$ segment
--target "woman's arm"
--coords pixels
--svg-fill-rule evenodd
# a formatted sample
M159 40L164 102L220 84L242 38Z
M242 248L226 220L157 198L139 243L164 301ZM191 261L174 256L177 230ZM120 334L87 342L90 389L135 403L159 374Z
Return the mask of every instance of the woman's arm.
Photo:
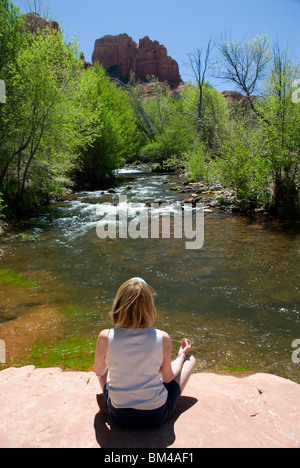
M168 334L164 332L163 335L163 361L161 369L162 374L162 378L165 383L168 383L175 379L180 373L181 371L187 355L191 349L191 342L186 339L182 340L181 346L177 358L172 363L172 347L171 340Z
M97 344L95 357L94 370L97 376L100 377L104 376L106 374L108 367L106 363L106 355L108 347L108 336L109 330L103 330L99 335Z

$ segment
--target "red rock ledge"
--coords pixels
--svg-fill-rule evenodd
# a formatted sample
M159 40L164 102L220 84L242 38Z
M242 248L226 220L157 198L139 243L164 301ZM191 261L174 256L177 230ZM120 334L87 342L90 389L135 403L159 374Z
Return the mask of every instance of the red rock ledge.
M171 448L300 448L300 385L272 375L258 374L243 378L205 373L194 375L184 393L172 420L155 430L123 429L116 427L108 417L103 397L99 392L98 380L93 373L71 372L64 372L57 368L45 369L37 369L33 365L19 369L11 368L0 372L0 448Z

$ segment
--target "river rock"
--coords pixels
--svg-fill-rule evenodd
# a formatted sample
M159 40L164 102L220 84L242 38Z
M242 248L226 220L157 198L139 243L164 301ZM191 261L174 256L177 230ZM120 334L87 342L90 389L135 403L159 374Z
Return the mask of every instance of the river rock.
M185 199L184 202L186 204L191 204L195 205L195 198L193 197L189 197Z
M162 198L158 198L154 199L152 203L160 206L162 205L166 205L168 204L167 200L166 200Z
M0 372L0 448L140 448L196 448L200 447L219 448L287 448L300 447L300 385L288 380L268 374L258 374L243 378L206 373L194 374L184 392L171 420L157 429L121 429L114 424L108 415L105 403L95 373L77 372L63 372L60 368L38 369L32 366L22 368L10 368Z

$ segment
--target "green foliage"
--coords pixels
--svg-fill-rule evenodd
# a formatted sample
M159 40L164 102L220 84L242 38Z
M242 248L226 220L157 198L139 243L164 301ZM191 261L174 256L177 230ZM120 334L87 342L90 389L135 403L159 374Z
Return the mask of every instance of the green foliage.
M137 129L134 112L128 96L123 90L112 83L100 65L84 71L76 41L66 47L61 32L50 29L39 30L34 33L20 32L21 20L17 9L8 1L3 1L1 5L1 16L4 20L0 27L1 57L1 65L5 72L2 76L7 86L7 95L6 104L0 107L0 187L10 212L21 212L28 207L32 207L45 198L66 193L71 185L74 172L80 175L81 182L96 185L106 176L122 165L127 158L136 154L140 144L140 135ZM4 208L1 201L0 209Z
M24 45L17 54L14 63L10 64L7 75L8 89L7 102L3 107L1 123L6 132L1 142L1 157L0 184L4 185L6 198L17 210L31 205L37 200L46 196L63 192L63 183L78 149L88 144L95 133L93 123L94 116L89 114L85 104L73 98L77 92L81 62L78 58L76 47L65 46L62 36L59 31L45 30L33 35L24 35Z
M182 113L182 99L175 99L172 95L170 89L166 84L162 85L152 79L151 83L152 87L152 95L144 97L140 100L140 104L152 125L155 130L155 139L148 140L140 152L140 159L157 163L162 167L173 167L173 161L178 160L178 166L182 164L184 151L187 151L195 136L194 128L191 124L190 118ZM138 91L143 95L142 90Z
M299 131L300 105L292 100L293 83L299 76L299 68L294 66L288 58L286 51L281 52L278 46L270 54L268 38L264 37L245 43L223 42L220 49L228 61L225 65L226 78L237 84L246 95L243 105L239 103L235 105L227 104L222 96L208 86L203 87L203 109L198 148L192 148L187 152L188 166L191 178L207 180L211 175L227 186L236 190L238 199L274 206L274 213L290 217L300 216L299 184L300 150L300 136ZM183 110L196 123L197 105L199 98L199 90L191 86L184 91L182 104ZM267 64L273 56L273 66L262 98L254 98L251 94L264 76Z
M206 149L215 154L220 154L222 151L222 147L224 140L227 136L227 125L229 117L229 109L226 101L223 95L205 83L203 86L203 95L201 128L197 138L199 137L201 141L205 143ZM185 125L189 126L189 133L195 140L197 129L197 121L196 117L199 98L199 88L190 85L185 87L182 94L182 98L179 103L182 113L185 113L184 118Z
M18 7L14 6L12 2L8 0L0 0L0 77L2 78L4 72L7 65L13 61L21 44L22 38L21 40L20 28L22 24L22 19L21 19Z
M229 118L229 112L227 103L223 95L211 87L206 87L203 96L203 116L200 137L205 143L207 149L214 154L221 154L224 142L227 138L228 130L227 126Z
M261 150L263 147L263 140L261 132L259 128L250 128L246 121L240 115L238 119L231 122L229 126L230 131L230 135L223 147L225 151L219 159L215 162L222 182L227 186L235 189L237 193L237 198L239 201L251 199L255 201L259 200L263 202L267 202L270 171L269 164Z
M262 110L269 124L263 126L265 138L265 147L266 157L271 167L274 183L274 203L276 207L280 209L282 213L286 210L289 215L300 213L299 187L300 175L299 167L300 165L300 136L299 132L300 124L300 103L295 102L292 98L293 88L293 81L299 76L300 72L299 67L293 66L286 53L277 50L274 56L274 65L266 87L265 97L262 103Z
M199 146L187 153L186 156L187 162L188 160L187 166L189 173L189 177L191 181L202 181L208 183L212 182L213 176L212 172L213 168L213 162L211 159L210 154L206 151L204 143L200 143Z
M266 85L263 98L254 98L252 94L265 75L271 56L268 37L264 36L245 43L223 41L218 47L224 59L223 76L237 85L245 96L246 107L229 105L223 95L201 79L201 87L191 84L187 85L175 96L167 84L159 83L155 77L149 77L147 84L136 83L132 78L128 85L110 79L100 64L84 70L76 41L71 45L66 45L61 33L50 28L33 33L25 32L19 11L10 0L0 0L0 78L6 83L6 104L0 104L0 213L8 205L7 212L19 213L54 195L66 194L74 182L98 188L125 162L139 160L156 164L159 170L172 170L186 166L192 180L202 180L208 183L215 180L235 189L239 200L253 199L258 202L273 203L277 209L287 207L291 214L299 212L300 120L300 105L292 100L293 80L299 78L299 71L279 48L273 50L273 66Z
M0 193L0 214L6 206L4 202L3 196L1 192Z
M95 65L94 67L84 72L81 78L81 85L83 90L87 90L85 98L92 103L93 111L98 115L99 121L99 132L96 138L82 153L80 160L80 174L81 182L88 182L95 186L99 185L104 177L111 176L114 170L122 166L127 158L135 156L140 145L140 137L135 122L134 113L127 94L121 87L117 87L107 76L103 68L99 65Z
M160 142L154 141L156 142L149 143L143 147L140 151L139 155L141 160L143 161L152 162L158 162L163 160L166 159L165 148L162 142Z

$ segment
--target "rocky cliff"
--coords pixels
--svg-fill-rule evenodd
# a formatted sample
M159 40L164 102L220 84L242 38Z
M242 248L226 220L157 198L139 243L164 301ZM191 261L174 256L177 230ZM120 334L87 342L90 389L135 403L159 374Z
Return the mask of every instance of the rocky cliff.
M100 39L96 40L92 60L93 63L98 62L105 68L110 76L119 79L124 82L128 82L132 73L134 73L135 78L141 81L145 81L148 75L157 77L160 82L168 82L171 88L177 88L182 81L179 72L179 68L177 62L167 55L167 49L157 41L153 41L147 36L140 40L138 45L134 42L132 38L126 34L121 34L116 36L107 35Z
M229 104L238 104L240 107L249 108L249 103L248 99L244 95L239 92L227 90L222 92L223 95ZM252 97L255 99L255 96Z
M29 31L33 33L40 29L44 29L49 28L51 29L60 31L60 28L58 22L50 20L48 20L40 15L36 13L28 13L23 15L24 23L23 30L25 31Z

